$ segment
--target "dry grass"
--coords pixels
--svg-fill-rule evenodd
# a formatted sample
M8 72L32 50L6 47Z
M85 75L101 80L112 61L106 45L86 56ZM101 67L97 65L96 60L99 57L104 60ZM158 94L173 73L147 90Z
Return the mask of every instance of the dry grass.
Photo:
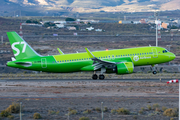
M11 103L13 104L9 106L6 110L7 112L12 113L19 113L20 111L20 104L18 103Z
M170 109L166 109L163 114L164 116L173 117L177 117L178 116L178 112L177 109L173 108L168 108Z

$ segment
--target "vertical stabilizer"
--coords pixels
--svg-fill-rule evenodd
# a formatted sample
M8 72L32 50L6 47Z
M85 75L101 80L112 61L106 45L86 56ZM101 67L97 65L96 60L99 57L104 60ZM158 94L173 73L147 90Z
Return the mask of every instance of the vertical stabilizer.
M18 60L32 57L41 56L35 51L34 50L34 49L25 42L16 32L7 32L7 35L9 39L11 46L12 49L15 57L17 61Z

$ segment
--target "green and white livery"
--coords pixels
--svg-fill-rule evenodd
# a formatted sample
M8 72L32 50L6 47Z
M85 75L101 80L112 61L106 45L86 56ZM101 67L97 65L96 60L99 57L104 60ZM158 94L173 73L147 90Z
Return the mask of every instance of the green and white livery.
M12 67L31 70L47 72L63 73L83 71L101 71L101 74L99 76L94 72L93 76L91 77L94 79L103 79L106 77L102 74L106 73L127 74L134 72L133 71L135 66L139 66L150 65L154 66L156 64L164 63L173 60L176 56L172 53L161 47L141 47L135 48L121 49L102 51L96 51L92 52L85 48L86 52L83 53L65 54L59 49L60 55L44 56L39 55L36 51L35 51L15 32L7 32L8 37L15 57L16 58L12 61L7 62L7 66ZM153 75L154 74L158 73L154 70L153 71Z

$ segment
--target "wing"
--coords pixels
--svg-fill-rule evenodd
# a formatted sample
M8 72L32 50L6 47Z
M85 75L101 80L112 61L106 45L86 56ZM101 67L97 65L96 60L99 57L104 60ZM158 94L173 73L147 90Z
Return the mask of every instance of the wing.
M86 47L85 49L92 60L94 61L93 65L94 67L95 65L94 70L97 70L103 67L110 68L114 68L115 67L117 63L115 62L106 61L96 58ZM119 64L119 63L118 62L118 64Z

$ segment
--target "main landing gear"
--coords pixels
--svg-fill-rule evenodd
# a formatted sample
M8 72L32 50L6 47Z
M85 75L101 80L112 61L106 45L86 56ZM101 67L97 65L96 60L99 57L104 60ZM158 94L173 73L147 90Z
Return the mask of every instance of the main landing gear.
M93 74L92 77L93 81L94 80L98 79L98 75L97 74Z
M92 77L93 80L97 80L98 79L98 75L97 74L93 74ZM106 77L102 74L100 74L99 77L100 80L104 80L105 78Z
M101 70L101 75L100 73L99 78L100 80L104 80L105 78L106 77L102 74L105 72L106 72L106 71L105 67L102 67ZM98 79L98 75L97 75L95 70L93 76L92 74L92 79L95 80L97 80Z

